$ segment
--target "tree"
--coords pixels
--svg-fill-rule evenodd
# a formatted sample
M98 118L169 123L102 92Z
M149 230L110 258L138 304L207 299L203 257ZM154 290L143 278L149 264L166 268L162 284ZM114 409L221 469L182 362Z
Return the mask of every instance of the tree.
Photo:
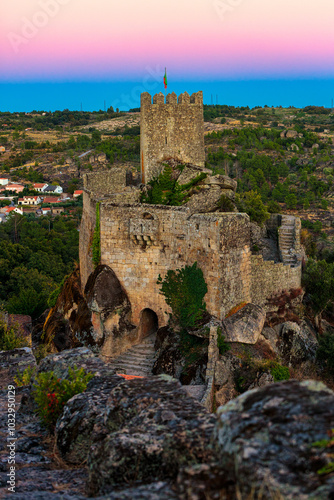
M236 200L237 205L238 209L242 212L246 212L250 216L250 220L257 223L261 226L270 216L270 215L266 207L262 201L260 194L254 191L250 191L241 195L237 195Z
M329 263L324 260L320 261L316 261L310 258L306 265L303 275L303 285L306 289L306 292L310 297L313 309L316 314L316 321L318 322L321 317L322 312L334 301L334 263Z
M185 266L184 268L175 270L169 270L164 278L159 275L157 282L161 287L161 294L164 295L166 303L172 308L172 318L180 327L182 331L195 327L197 323L201 320L206 310L206 305L204 301L204 297L208 290L203 274L202 270L197 267L197 261L191 266Z

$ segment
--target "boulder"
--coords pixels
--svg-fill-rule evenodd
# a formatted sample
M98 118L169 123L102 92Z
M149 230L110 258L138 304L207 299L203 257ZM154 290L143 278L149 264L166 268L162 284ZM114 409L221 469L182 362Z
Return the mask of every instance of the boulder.
M222 190L219 186L211 186L213 187L206 186L207 189L204 189L198 193L193 194L185 205L185 206L189 208L191 213L210 213L219 210L219 201L222 195L226 195L226 190ZM233 195L233 191L228 191Z
M301 363L307 361L314 361L318 346L318 342L316 336L315 331L312 331L311 327L303 320L300 325L293 322L287 322L282 325L279 336L278 348L283 361L290 366L297 366Z
M58 448L65 460L70 463L78 465L82 463L87 459L88 453L93 442L98 437L104 436L108 434L108 428L105 423L108 413L112 412L113 406L112 400L110 395L115 387L125 380L117 375L111 375L107 377L94 377L89 383L85 392L74 396L65 406L63 413L56 426L56 439Z
M333 498L334 492L334 475L321 473L332 461L333 445L328 445L334 424L334 393L323 384L315 381L286 381L247 392L219 409L215 435L221 465L225 470L236 471L236 479L240 492L240 498L246 498L251 493L262 491L263 498L272 498L273 493L278 498L302 500Z
M116 372L100 359L87 347L82 347L63 351L59 353L49 355L41 361L38 367L38 373L45 372L54 371L57 376L62 379L68 378L69 374L69 368L83 368L86 372L90 372L97 376L108 375L112 375Z
M259 338L265 322L266 316L265 310L260 306L253 304L248 304L228 318L222 321L226 341L231 342L239 342L249 344L255 344Z
M214 175L212 175L208 176L204 179L203 184L213 186L218 186L222 189L232 190L232 191L236 192L237 186L237 181L236 181L228 176L220 174L212 176Z
M137 342L138 332L134 325L132 325L130 320L131 314L131 305L126 293L116 275L112 269L105 265L99 265L89 277L85 289L85 295L88 307L91 313L92 328L91 333L94 342L100 347L100 353L108 358L117 357Z
M0 358L1 383L0 387L4 387L9 384L14 384L14 378L18 373L22 374L24 370L30 367L32 368L36 367L36 360L34 356L31 348L25 347L7 351L0 351Z
M200 463L212 460L214 454L210 442L216 418L210 414L196 401L185 393L178 382L167 376L160 376L124 381L108 392L107 400L105 401L103 427L92 444L88 458L89 477L87 494L91 496L108 493L123 484L127 484L135 481L145 483L155 481L175 478L181 466L194 463ZM72 418L77 419L75 413ZM80 420L76 422L80 426Z
M294 130L288 130L286 133L286 138L294 138L298 137L298 132Z
M212 174L212 170L196 166L189 165L185 165L183 169L177 180L177 182L181 185L182 185L186 184L195 179L202 173L208 174Z

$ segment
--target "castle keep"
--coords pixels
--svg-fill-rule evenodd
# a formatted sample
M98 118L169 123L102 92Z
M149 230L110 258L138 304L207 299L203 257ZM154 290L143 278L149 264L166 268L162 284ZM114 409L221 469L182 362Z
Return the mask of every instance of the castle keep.
M101 264L110 267L116 275L131 304L131 317L127 318L134 327L129 341L125 340L117 347L110 341L107 354L111 356L125 349L143 336L143 325L149 316L154 317L159 327L167 324L169 311L157 283L158 275L165 276L168 270L191 265L196 261L203 272L208 288L205 299L209 313L222 320L231 308L242 302L251 302L263 306L272 295L287 289L298 288L301 282L301 266L298 258L299 246L300 220L292 217L274 216L270 222L270 230L278 236L277 243L280 250L280 262L265 260L262 255L252 255L249 216L243 213L201 213L199 205L188 203L180 207L140 204L140 186L135 186L124 168L113 168L106 172L93 173L84 175L84 205L80 236L80 269L83 289L94 268L92 261L92 242L96 221L96 207L99 203L100 221ZM146 182L160 168L159 161L170 159L194 164L186 166L181 175L194 171L198 175L198 169L204 162L202 95L198 93L189 98L184 94L177 99L172 93L165 104L162 94L155 95L152 105L150 94L143 94L141 119L142 173ZM119 321L111 310L109 318L98 316L96 323L105 337L114 336ZM233 180L209 174L201 187L206 198L215 190Z
M191 95L186 92L177 97L175 93L167 94L166 101L162 93L153 96L153 105L151 96L148 92L141 95L141 123L140 127L141 137L141 166L142 182L146 183L160 172L162 162L172 158L180 163L189 163L203 168L205 163L204 140L203 95L200 91Z

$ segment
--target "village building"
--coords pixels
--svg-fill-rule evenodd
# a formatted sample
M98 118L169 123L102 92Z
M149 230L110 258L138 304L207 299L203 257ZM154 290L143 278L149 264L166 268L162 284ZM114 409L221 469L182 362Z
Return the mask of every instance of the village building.
M41 204L42 200L43 199L39 196L24 196L23 198L19 198L18 201L18 205L37 205Z

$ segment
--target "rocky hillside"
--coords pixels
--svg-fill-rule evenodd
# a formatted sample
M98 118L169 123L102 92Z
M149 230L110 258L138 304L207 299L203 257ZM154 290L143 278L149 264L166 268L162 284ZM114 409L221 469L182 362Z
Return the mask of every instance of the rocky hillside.
M29 348L0 354L2 412L0 417L2 422L0 438L3 444L1 455L1 498L30 499L83 499L89 497L108 499L215 499L249 498L250 494L265 498L316 499L331 498L334 493L333 459L334 393L321 383L288 381L247 392L218 410L216 415L210 414L198 403L181 390L180 383L167 376L150 377L128 380L118 376L85 347L47 356L38 366L34 378L53 371L60 381L67 378L71 367L81 367L94 374L85 391L71 398L64 407L57 421L54 435L49 435L36 416L33 384L16 389L15 470L15 494L10 494L6 485L8 468L6 397L8 384L12 384L17 368L21 371L27 366L36 367L36 362Z

